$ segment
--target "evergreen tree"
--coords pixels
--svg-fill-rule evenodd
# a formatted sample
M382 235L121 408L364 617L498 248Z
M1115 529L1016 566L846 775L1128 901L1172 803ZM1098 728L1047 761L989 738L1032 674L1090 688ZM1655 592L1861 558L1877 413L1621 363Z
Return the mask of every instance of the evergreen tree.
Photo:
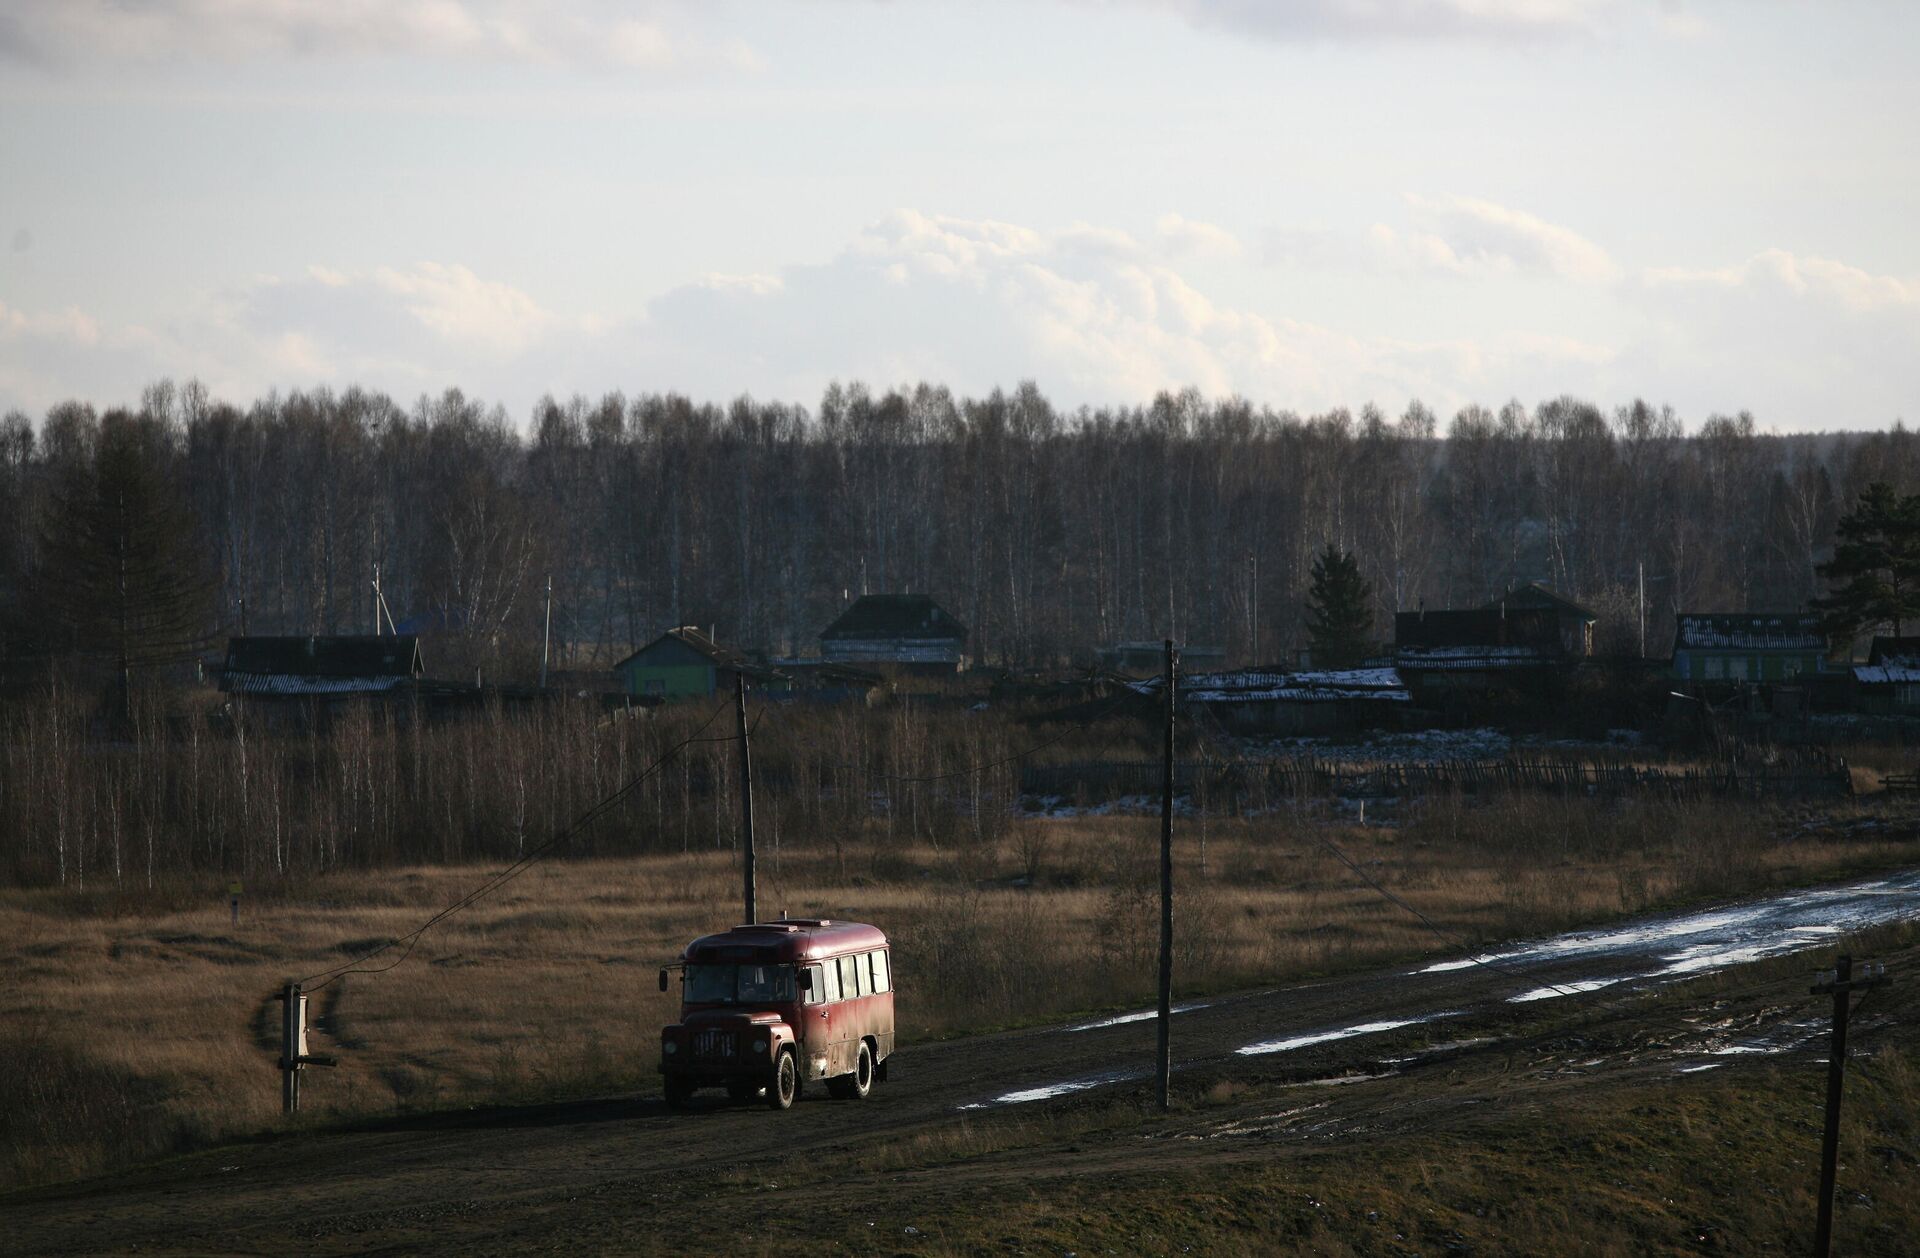
M1307 623L1315 667L1343 668L1357 665L1366 657L1372 625L1370 585L1362 577L1354 557L1329 543L1312 564Z
M89 457L76 458L65 469L53 497L41 542L36 583L53 649L110 659L116 673L120 708L127 710L133 670L189 660L205 647L213 632L212 586L191 512L165 471L168 452L164 427L150 419L112 412L104 418Z
M1888 483L1875 481L1862 493L1854 510L1839 518L1833 558L1817 570L1832 586L1830 596L1810 600L1810 606L1822 613L1823 628L1834 637L1851 639L1867 629L1888 626L1897 637L1905 624L1920 617L1920 495L1900 496Z

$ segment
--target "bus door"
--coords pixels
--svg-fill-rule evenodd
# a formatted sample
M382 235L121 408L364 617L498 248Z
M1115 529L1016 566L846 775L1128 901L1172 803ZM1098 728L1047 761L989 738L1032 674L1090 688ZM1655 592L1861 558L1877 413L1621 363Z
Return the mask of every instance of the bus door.
M838 959L831 958L810 965L813 976L805 1010L805 1045L810 1056L824 1054L826 1059L825 1076L830 1077L846 1072L847 1046L851 1039Z

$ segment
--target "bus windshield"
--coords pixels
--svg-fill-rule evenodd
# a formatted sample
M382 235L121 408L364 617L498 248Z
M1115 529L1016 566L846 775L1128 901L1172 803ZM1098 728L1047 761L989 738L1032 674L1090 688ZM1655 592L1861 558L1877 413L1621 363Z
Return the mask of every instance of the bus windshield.
M686 1003L725 1003L756 1004L793 1002L796 995L795 968L792 964L690 964L686 966L683 998Z

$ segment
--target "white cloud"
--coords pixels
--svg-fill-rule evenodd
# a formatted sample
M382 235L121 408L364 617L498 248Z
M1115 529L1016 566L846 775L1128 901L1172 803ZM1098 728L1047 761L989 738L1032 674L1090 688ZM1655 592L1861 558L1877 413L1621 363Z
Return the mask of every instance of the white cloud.
M494 353L513 354L524 350L554 325L555 319L524 292L504 283L483 280L464 266L422 262L407 271L381 267L372 274L371 283L400 299L413 318L449 342Z
M1644 315L1643 336L1623 357L1624 368L1637 378L1665 385L1661 395L1698 411L1747 409L1806 428L1880 428L1897 418L1920 419L1920 281L1878 274L1825 257L1798 255L1778 248L1764 250L1737 264L1720 267L1649 268L1632 292Z
M1537 381L1543 392L1573 387L1611 357L1608 348L1544 335L1475 341L1458 337L1427 342L1366 337L1224 303L1193 277L1141 247L1129 232L1081 223L1057 232L901 210L870 226L838 256L823 264L786 268L776 289L692 284L653 301L631 362L655 364L663 386L721 395L749 388L757 395L809 399L830 379L863 378L877 387L933 378L965 393L1033 377L1063 403L1140 403L1159 390L1195 386L1212 395L1237 393L1271 405L1303 409L1417 395L1442 405L1476 395L1503 396Z
M73 307L50 313L29 313L13 308L0 300L0 342L52 341L84 346L96 345L100 338L99 324L94 318Z
M1271 40L1330 39L1475 39L1520 40L1592 35L1624 8L1620 0L1135 0L1176 11L1193 24Z
M1799 256L1775 247L1762 251L1733 266L1707 269L1676 267L1647 269L1642 278L1652 288L1699 287L1729 289L1770 290L1798 298L1821 298L1859 312L1920 305L1920 282L1873 274L1848 264L1817 256Z
M274 57L376 57L415 60L476 60L661 72L689 68L757 69L760 55L737 40L709 41L698 37L684 18L689 7L664 3L615 4L605 0L563 7L522 0L206 0L13 0L0 23L0 59L56 66L130 62L237 61Z
M1229 258L1238 256L1242 250L1241 242L1229 231L1213 223L1186 218L1176 213L1169 213L1156 220L1156 231L1165 248L1174 255L1197 255Z
M1422 230L1399 231L1380 223L1371 229L1376 250L1387 260L1408 266L1465 273L1480 271L1531 271L1548 273L1579 284L1607 284L1618 278L1621 270L1603 248L1569 228L1487 200L1457 196L1430 197L1408 193L1406 200Z

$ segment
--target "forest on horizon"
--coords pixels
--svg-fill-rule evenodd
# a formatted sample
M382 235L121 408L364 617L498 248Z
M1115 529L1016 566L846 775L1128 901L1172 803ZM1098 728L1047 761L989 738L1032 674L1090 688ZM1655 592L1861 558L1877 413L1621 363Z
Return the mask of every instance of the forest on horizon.
M163 380L134 408L99 412L78 401L0 419L0 661L86 653L100 645L52 594L67 567L76 500L111 497L110 475L136 480L177 544L154 564L193 590L195 633L371 633L376 564L391 614L441 631L436 666L483 667L504 681L536 670L546 582L554 584L554 639L566 664L607 666L669 626L694 623L743 648L806 654L847 597L863 590L928 592L970 627L975 660L1020 667L1085 663L1102 643L1164 637L1222 647L1234 661L1277 662L1300 643L1312 556L1329 543L1353 554L1372 589L1375 635L1390 639L1393 611L1481 604L1515 583L1537 579L1597 611L1602 653L1638 654L1644 589L1646 654L1665 655L1676 611L1798 610L1823 589L1815 568L1830 552L1836 519L1872 481L1920 489L1920 443L1912 432L1767 435L1746 414L1710 416L1689 433L1673 411L1637 400L1609 411L1573 397L1438 416L1417 402L1393 417L1371 406L1302 416L1183 391L1138 407L1059 410L1032 383L970 399L929 383L887 392L834 384L814 409L742 398L721 406L666 393L540 402L527 427L453 389L409 407L360 388L269 395L241 407Z

